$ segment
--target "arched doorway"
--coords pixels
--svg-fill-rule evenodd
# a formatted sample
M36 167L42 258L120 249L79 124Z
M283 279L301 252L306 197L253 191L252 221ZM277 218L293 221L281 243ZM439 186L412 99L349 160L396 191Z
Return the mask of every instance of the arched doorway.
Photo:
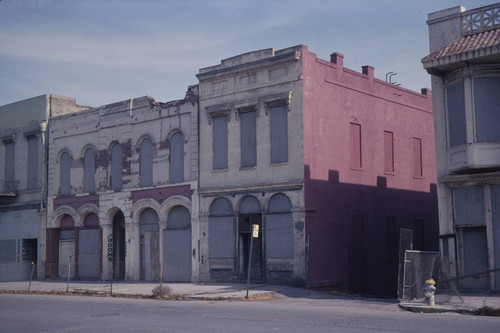
M141 214L139 220L140 228L139 226L140 236L140 262L141 260L140 269L140 279L147 281L158 281L160 274L159 243L159 220L157 212L151 208L146 208Z
M101 254L101 233L99 227L99 219L95 213L89 213L84 220L84 227L78 231L78 277L81 279L90 279L94 280L99 279L100 274Z
M113 219L113 279L123 280L125 277L125 256L126 252L125 243L125 219L123 213L119 210L115 215Z
M253 239L251 269L250 280L261 281L265 275L262 256L263 252L262 245L262 217L260 204L256 198L252 196L247 196L242 201L239 208L238 221L238 263L239 279L244 280L248 279L247 278L249 253L250 247L250 242L252 235L252 225L256 223L259 227L259 237Z
M71 215L66 214L61 218L59 241L59 277L64 279L68 279L68 273L70 279L74 279L75 265L75 232L74 221Z
M210 215L208 221L209 230L208 235L209 239L208 243L209 247L209 261L211 280L227 280L232 278L236 273L236 260L235 252L236 238L235 229L236 229L232 205L226 198L221 197L214 200L210 207Z
M175 206L169 213L167 219L167 227L164 231L163 244L163 256L164 264L163 277L165 281L174 282L190 282L192 269L191 264L191 215L188 209L182 206Z

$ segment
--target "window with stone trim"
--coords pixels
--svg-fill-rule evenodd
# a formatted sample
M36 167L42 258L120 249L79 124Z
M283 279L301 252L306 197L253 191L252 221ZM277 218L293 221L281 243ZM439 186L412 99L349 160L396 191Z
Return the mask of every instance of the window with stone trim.
M69 195L70 193L71 186L70 179L70 175L71 159L70 154L66 151L61 154L60 159L60 195Z
M271 163L280 163L288 161L288 108L284 101L281 103L270 103L269 108L270 114L271 148Z
M248 108L241 110L239 110L240 114L240 120L241 148L241 167L252 167L257 165L257 149L256 126L256 112L254 108Z
M94 150L91 148L86 148L84 155L84 192L89 193L95 193L96 189L95 186L95 182L96 158Z
M4 192L11 192L15 190L15 145L13 140L4 140L5 150L5 160L4 164L5 170L5 177Z
M171 136L170 143L170 182L175 183L184 182L184 140L182 134L178 132Z
M213 120L213 170L222 169L226 169L228 166L228 119L227 115L220 115L218 116L214 116L212 122Z
M27 158L28 164L28 189L31 190L38 188L38 163L39 165L38 156L38 139L36 135L29 135L26 137L28 146Z
M153 146L151 141L148 137L142 140L140 147L140 186L144 187L153 185Z
M121 191L123 184L122 180L123 164L123 150L122 146L118 143L117 143L112 146L111 151L111 189L117 191Z

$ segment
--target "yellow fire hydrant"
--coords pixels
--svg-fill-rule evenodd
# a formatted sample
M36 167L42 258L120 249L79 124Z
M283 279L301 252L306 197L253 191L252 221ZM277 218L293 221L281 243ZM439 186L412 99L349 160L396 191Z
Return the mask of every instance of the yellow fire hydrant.
M434 306L435 304L435 295L436 287L434 286L435 284L435 282L432 278L425 281L425 285L423 288L425 292L425 302L428 304L426 305Z

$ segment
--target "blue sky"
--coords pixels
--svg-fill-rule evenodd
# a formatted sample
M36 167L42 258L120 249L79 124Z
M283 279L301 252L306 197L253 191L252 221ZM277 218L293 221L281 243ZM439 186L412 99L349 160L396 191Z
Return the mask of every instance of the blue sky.
M78 104L97 106L146 95L163 102L183 98L188 85L197 83L196 75L199 69L218 64L221 60L238 54L271 47L278 49L303 43L320 58L327 60L332 52L344 53L344 66L360 72L363 65L375 66L375 77L384 79L387 72L397 72L393 79L406 88L418 91L424 87L430 87L430 78L423 68L419 60L428 54L428 32L426 22L428 13L460 5L470 9L490 4L495 1L407 0L176 0L169 1L134 0L0 0L0 105L48 93L76 98Z

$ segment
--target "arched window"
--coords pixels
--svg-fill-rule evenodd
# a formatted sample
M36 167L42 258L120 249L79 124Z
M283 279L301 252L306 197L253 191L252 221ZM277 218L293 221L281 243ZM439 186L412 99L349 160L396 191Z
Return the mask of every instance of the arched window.
M293 220L291 212L292 205L290 199L285 194L277 193L271 199L268 208L268 213L266 216L266 258L292 258L294 251Z
M181 133L176 133L171 137L170 142L170 182L173 183L184 182L184 141Z
M112 146L111 153L111 189L118 191L122 189L122 180L123 160L123 156L122 147L119 143Z
M70 156L68 152L64 152L60 157L60 194L63 195L69 195L70 193L70 162L71 164Z
M152 143L149 138L145 138L141 143L140 148L140 184L142 187L149 186L153 186L153 167L152 169L153 155Z
M87 148L84 155L84 192L91 193L95 193L95 153L92 148Z
M209 229L209 254L210 258L234 258L235 235L234 233L235 225L233 218L233 210L230 202L224 198L216 198L210 206Z

